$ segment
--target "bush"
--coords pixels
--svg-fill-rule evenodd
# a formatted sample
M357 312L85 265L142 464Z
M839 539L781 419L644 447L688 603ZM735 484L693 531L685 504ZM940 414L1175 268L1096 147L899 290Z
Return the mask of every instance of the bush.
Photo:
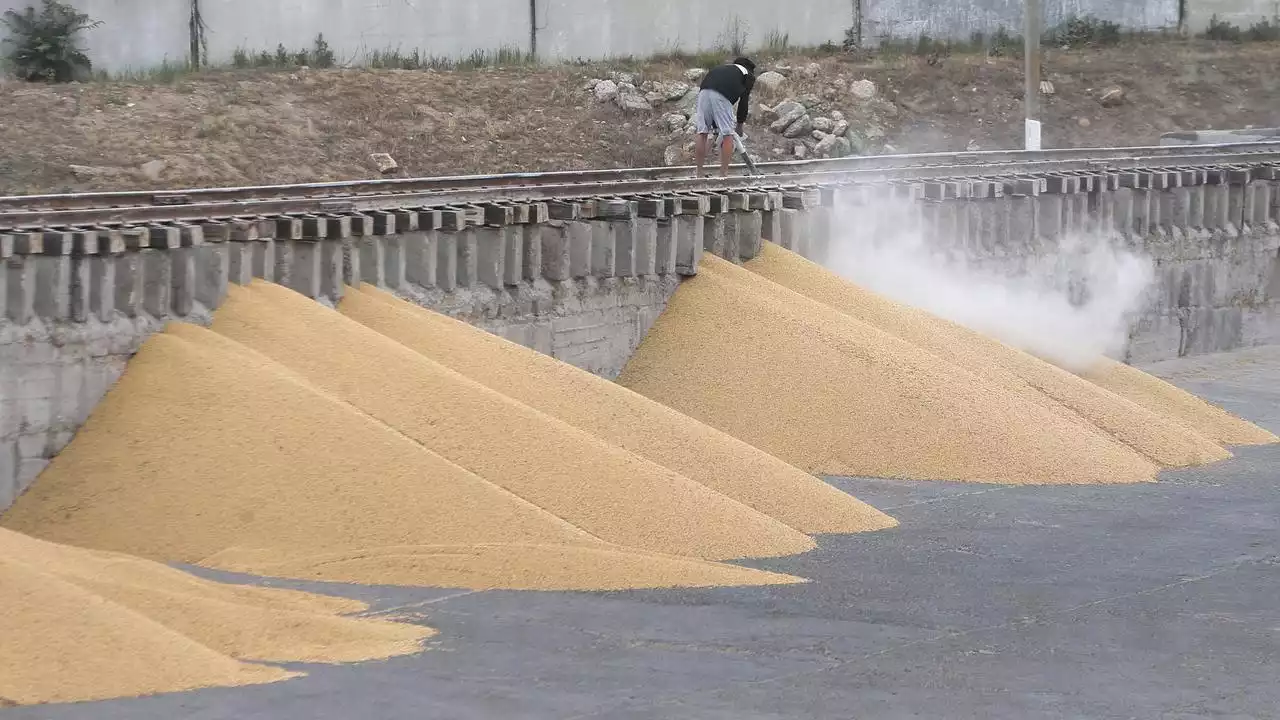
M1219 41L1240 42L1243 40L1243 33L1239 27L1221 20L1220 20L1216 14L1211 17L1207 27L1203 35L1207 39Z
M98 27L102 23L92 21L89 16L57 0L44 0L39 14L29 5L22 14L13 10L6 11L2 21L11 35L4 41L10 48L4 55L19 79L32 82L69 82L76 79L90 77L91 62L78 42L80 32Z
M1116 23L1088 16L1086 17L1070 17L1060 24L1046 31L1042 37L1042 42L1048 45L1068 46L1073 48L1117 45L1121 39L1121 27Z

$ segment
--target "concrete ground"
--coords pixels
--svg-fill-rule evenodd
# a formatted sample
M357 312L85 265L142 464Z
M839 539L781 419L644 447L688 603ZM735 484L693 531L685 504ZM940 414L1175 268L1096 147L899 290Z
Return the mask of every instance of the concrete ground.
M408 608L441 631L427 653L358 667L309 667L309 677L270 686L214 690L142 699L0 711L2 720L41 718L125 719L386 718L472 719L515 718L581 719L918 718L974 719L1107 718L1280 718L1280 446L1239 450L1235 459L1207 468L1167 473L1158 484L1117 487L1012 487L852 479L832 481L901 519L901 528L876 534L823 538L820 549L800 557L751 564L812 578L809 585L704 591L565 594L326 587L333 592L374 599L381 610ZM1280 346L1160 365L1154 371L1272 430L1280 430Z

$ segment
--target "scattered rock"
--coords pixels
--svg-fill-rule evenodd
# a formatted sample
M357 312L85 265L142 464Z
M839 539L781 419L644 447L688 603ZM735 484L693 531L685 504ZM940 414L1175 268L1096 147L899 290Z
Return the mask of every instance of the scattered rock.
M785 137L794 139L810 135L813 129L813 119L807 114L803 114L786 128L782 133Z
M835 124L831 132L838 136L844 136L848 133L850 126L849 122L841 117Z
M1125 102L1125 90L1116 84L1103 90L1101 94L1098 96L1098 100L1101 105L1105 107L1117 107Z
M813 120L814 130L829 134L833 133L836 125L835 121L826 117L818 117Z
M684 164L685 156L684 145L680 143L667 146L664 151L663 161L665 166L670 167Z
M836 151L839 146L839 138L833 135L825 135L818 143L815 149L815 153L821 157L831 157L836 156Z
M686 70L684 74L685 79L689 82L694 83L700 82L702 78L706 75L707 70L703 68L691 68Z
M73 164L67 167L80 180L96 178L115 177L122 174L121 168L111 167L77 165Z
M643 96L645 100L651 104L656 104L666 101L665 95L659 92L655 92L651 91L644 94Z
M619 87L613 80L603 80L594 86L593 91L595 100L600 103L608 102L615 99L619 93Z
M803 160L808 156L809 150L804 144L797 144L793 150L793 156L797 159Z
M398 165L391 155L384 153L374 153L369 156L370 161L374 164L380 173L387 174L398 169Z
M857 98L864 101L874 98L877 94L877 88L874 82L866 79L860 79L852 82L850 86L850 92Z
M690 91L690 87L687 83L679 82L661 83L656 91L663 93L665 100L669 102L677 101L681 99Z
M687 119L685 115L681 113L668 113L662 116L662 121L663 125L667 130L672 132L683 129L687 123Z
M809 63L800 69L800 76L809 79L815 79L821 75L822 68L820 64L816 63Z
M807 94L795 99L811 113L819 114L827 108L827 102L815 95Z
M1080 117L1076 119L1078 125L1083 128L1087 128L1091 126L1091 121L1086 117Z
M779 73L774 71L767 71L756 78L756 85L767 95L773 95L781 92L788 81L786 77Z
M620 85L625 84L629 84L634 85L637 78L635 74L626 72L615 71L610 73L610 75L614 81Z
M975 152L981 149L979 144L976 141L971 139L966 146L966 151L971 152Z
M597 78L598 79L588 79L583 83L582 88L585 91L593 91L598 84L602 82L602 80Z
M157 182L161 179L161 175L167 167L167 163L162 160L152 160L141 165L140 170L147 179L153 182Z
M847 120L845 116L842 112L838 110L833 110L830 114L831 119L837 123Z
M1039 85L1039 90L1042 95L1051 96L1055 94L1056 91L1052 81L1042 80Z
M622 85L615 100L618 106L625 111L648 111L652 110L652 104L642 95L632 86Z
M755 115L761 120L766 123L772 123L778 119L778 114L775 108L772 108L766 105L758 105L755 110Z
M774 107L773 110L776 114L777 118L770 126L770 130L775 133L782 134L801 117L806 115L805 107L794 101L787 101Z
M853 147L851 142L846 137L837 137L837 157L845 157L853 154Z
M786 77L790 77L794 71L794 67L784 64L778 64L773 67L773 71L774 71Z

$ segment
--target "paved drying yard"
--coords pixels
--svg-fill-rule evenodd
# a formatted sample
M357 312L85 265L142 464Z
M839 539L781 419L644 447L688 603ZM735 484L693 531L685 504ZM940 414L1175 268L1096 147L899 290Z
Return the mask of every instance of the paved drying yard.
M851 479L834 481L901 520L899 529L823 539L819 551L753 565L812 578L809 585L699 591L590 594L484 592L326 587L333 592L375 599L379 608L420 614L440 631L425 654L359 666L308 668L310 677L280 684L89 704L0 710L2 719L76 719L427 718L433 720L511 718L705 719L794 718L1008 718L1014 720L1049 718L1280 718L1280 445L1239 450L1235 459L1214 466L1164 474L1159 484L1131 486L1015 487ZM1274 431L1280 431L1280 346L1156 365L1156 373Z

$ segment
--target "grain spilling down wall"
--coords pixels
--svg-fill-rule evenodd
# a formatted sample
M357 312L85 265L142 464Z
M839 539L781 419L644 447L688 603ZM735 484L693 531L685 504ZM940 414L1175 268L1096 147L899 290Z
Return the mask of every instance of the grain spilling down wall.
M206 323L228 287L260 276L329 304L353 281L372 283L608 378L617 376L684 276L695 274L704 250L735 261L753 258L766 238L821 262L841 232L841 219L896 207L891 226L915 228L951 251L1015 274L1073 232L1110 236L1155 259L1157 272L1149 303L1134 319L1125 360L1143 362L1280 341L1280 179L1237 170L1094 171L1037 178L795 188L784 191L711 192L559 202L491 204L454 209L425 209L0 235L0 508L6 507L66 443L121 372L134 350L169 318Z
M724 253L755 255L768 211L733 210L720 196L659 200L495 205L458 210L430 210L198 224L165 224L132 228L0 235L0 510L7 506L69 441L143 341L171 318L205 324L224 297L228 283L244 283L256 277L275 281L322 302L331 303L354 281L374 284L610 379L616 376L665 306L681 275L695 272L705 244Z

